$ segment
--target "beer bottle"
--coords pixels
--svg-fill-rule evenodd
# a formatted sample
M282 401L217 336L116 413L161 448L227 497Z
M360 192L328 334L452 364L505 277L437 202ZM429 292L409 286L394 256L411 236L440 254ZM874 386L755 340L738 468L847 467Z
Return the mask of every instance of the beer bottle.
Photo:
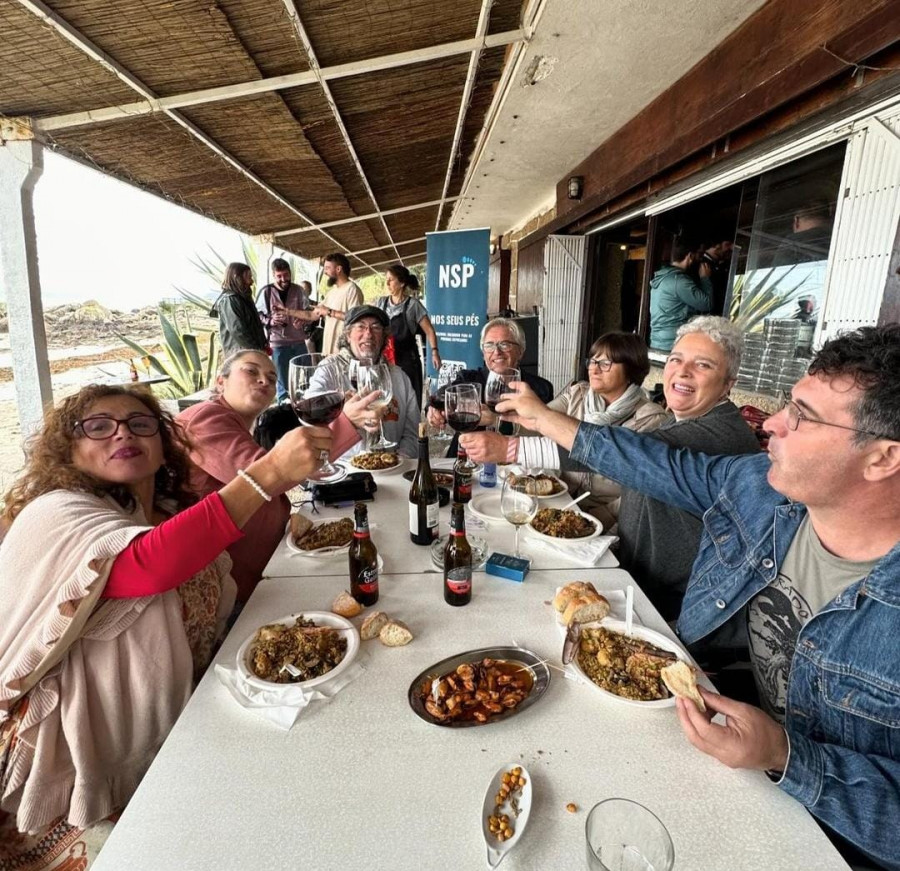
M425 425L420 423L418 443L418 464L409 493L409 527L411 540L416 544L430 546L438 536L439 506L438 491L430 465L429 454L429 441L425 434Z
M355 503L355 520L353 538L349 551L349 566L352 597L363 606L375 605L379 597L379 578L377 550L370 536L366 505L362 503Z
M451 532L444 550L444 600L452 606L462 606L468 604L471 599L473 566L472 551L466 537L464 507L461 503L454 503L451 512Z
M469 469L467 459L467 453L464 447L460 444L458 447L458 455L453 470L453 491L452 498L454 503L466 503L470 501L472 488L472 475Z

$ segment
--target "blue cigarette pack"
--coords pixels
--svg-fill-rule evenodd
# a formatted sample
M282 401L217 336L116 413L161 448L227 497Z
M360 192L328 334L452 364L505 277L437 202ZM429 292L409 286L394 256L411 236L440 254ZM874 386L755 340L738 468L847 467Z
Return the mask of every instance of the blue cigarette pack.
M495 552L490 556L485 565L485 573L519 582L523 582L530 566L529 561L501 553Z

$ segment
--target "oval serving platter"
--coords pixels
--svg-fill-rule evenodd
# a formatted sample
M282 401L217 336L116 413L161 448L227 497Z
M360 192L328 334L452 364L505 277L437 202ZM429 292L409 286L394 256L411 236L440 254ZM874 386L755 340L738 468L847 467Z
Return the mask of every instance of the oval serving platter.
M509 718L530 707L537 702L546 691L550 682L550 671L544 660L532 651L519 647L494 647L467 651L450 657L432 665L416 676L408 688L408 701L415 714L429 724L446 728L460 728L489 725ZM520 704L490 718L484 724L474 720L465 720L451 721L444 723L431 716L426 710L419 690L426 679L439 677L452 671L462 664L478 662L486 658L516 663L528 668L532 675L533 683L530 693Z

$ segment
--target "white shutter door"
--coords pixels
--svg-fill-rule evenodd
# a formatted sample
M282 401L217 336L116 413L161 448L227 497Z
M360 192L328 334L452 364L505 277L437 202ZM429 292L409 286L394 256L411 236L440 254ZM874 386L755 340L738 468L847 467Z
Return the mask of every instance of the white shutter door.
M900 112L894 111L891 115L873 118L849 140L825 285L825 297L817 345L840 332L877 323L893 245L900 217Z
M564 236L550 235L545 246L544 261L543 304L540 310L539 375L551 381L557 394L576 377L578 370L578 353L581 337L585 281L586 236Z

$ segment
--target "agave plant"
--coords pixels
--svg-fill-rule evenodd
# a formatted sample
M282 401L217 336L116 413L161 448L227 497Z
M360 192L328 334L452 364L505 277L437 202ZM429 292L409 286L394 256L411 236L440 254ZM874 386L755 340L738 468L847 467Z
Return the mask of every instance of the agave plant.
M752 270L738 276L735 280L732 291L729 313L730 319L744 332L754 332L762 329L766 318L770 316L786 304L799 299L810 277L808 274L799 284L790 283L790 288L781 288L782 284L795 269L795 265L784 270L775 268Z
M196 335L191 332L189 316L186 311L187 331L182 331L177 324L177 316L171 320L159 311L165 355L162 359L134 341L120 334L116 334L121 341L138 354L147 370L169 378L170 382L162 390L173 398L190 394L212 385L217 370L219 351L215 332L209 332L206 360L202 360Z

